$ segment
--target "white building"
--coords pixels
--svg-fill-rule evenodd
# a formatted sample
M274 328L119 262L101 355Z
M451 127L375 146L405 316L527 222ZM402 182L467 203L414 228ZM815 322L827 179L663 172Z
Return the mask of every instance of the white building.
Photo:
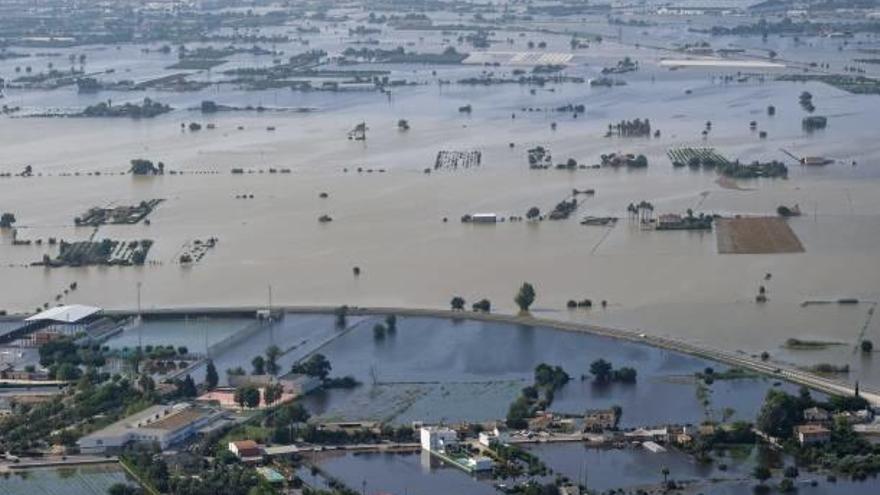
M507 432L500 430L497 426L493 430L480 432L478 438L478 442L482 445L489 447L494 442L502 444L505 444L509 442L509 436Z
M120 449L130 443L157 443L162 450L191 437L202 428L217 420L222 416L222 412L214 409L194 406L186 403L170 406L164 405L153 406L83 437L77 441L80 451L89 454L99 454Z
M451 429L443 427L422 427L420 431L421 446L423 450L445 452L448 447L456 446L458 443L457 432Z
M256 442L252 440L241 440L239 441L229 442L228 446L228 450L238 457L239 459L246 460L260 460L262 457L262 450Z
M467 459L467 465L471 470L475 472L488 471L492 470L494 463L490 458L482 456L476 457L471 457Z
M491 223L493 224L497 222L497 215L494 213L476 213L471 216L472 223Z

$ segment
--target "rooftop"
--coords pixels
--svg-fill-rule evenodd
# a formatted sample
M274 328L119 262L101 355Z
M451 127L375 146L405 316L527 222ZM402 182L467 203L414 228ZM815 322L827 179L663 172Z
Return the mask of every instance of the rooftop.
M825 433L829 433L830 431L829 429L821 425L811 424L806 424L797 426L797 433L810 434Z
M258 444L253 440L242 440L238 441L231 442L238 450L248 449L254 449L258 448Z
M171 406L165 405L157 405L149 407L140 412L122 419L88 435L86 437L95 436L120 435L132 430L159 430L172 432L190 424L207 415L213 414L214 410L202 407L193 406L186 403L182 403Z
M167 416L143 426L154 429L173 431L185 426L199 419L205 414L205 410L193 407L189 407L177 412L172 412Z
M63 323L76 323L103 310L101 308L82 305L65 305L63 306L57 306L28 317L25 321L51 321Z

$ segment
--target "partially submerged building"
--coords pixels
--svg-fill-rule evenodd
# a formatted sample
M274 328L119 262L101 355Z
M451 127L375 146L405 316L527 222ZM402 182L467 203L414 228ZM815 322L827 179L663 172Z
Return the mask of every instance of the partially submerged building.
M805 424L796 427L796 435L798 440L801 445L807 445L827 443L830 439L831 433L829 429L822 425L816 424Z
M612 429L617 425L617 413L612 409L598 409L596 410L590 410L585 413L584 420L584 430L590 432L600 432Z
M234 388L245 385L251 385L260 388L264 388L269 385L278 384L282 386L284 393L292 395L296 397L304 395L318 388L321 384L321 380L317 377L302 374L290 373L279 378L273 375L268 374L258 375L232 375L228 377L229 386Z
M444 452L449 448L458 446L458 435L456 431L445 427L437 427L427 426L420 429L420 442L422 449L435 452Z

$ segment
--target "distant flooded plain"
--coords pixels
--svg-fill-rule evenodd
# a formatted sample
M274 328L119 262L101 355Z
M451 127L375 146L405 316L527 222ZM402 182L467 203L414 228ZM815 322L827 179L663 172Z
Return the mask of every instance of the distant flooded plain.
M852 366L844 380L880 386L880 368L854 350L862 338L880 339L880 325L870 311L880 296L880 270L876 247L880 241L880 148L873 119L877 96L850 94L820 83L773 82L776 69L764 68L743 82L722 80L731 70L714 67L669 70L659 65L667 52L610 40L576 55L567 73L589 79L626 54L638 58L641 65L624 86L610 88L570 83L535 88L517 84L470 86L437 82L490 72L509 76L513 68L397 66L388 68L421 84L393 89L389 95L372 92L247 91L219 86L188 93L149 92L111 95L118 102L150 97L173 105L178 111L146 120L0 118L0 170L15 173L32 164L36 177L0 178L0 209L14 211L21 239L149 238L156 241L144 267L43 268L27 266L58 249L47 245L13 246L8 232L0 233L0 300L7 311L28 312L50 301L74 280L80 287L58 301L134 309L139 281L144 307L266 305L271 284L275 304L446 308L454 294L471 301L489 297L495 311L513 313L513 294L524 280L534 284L539 294L532 312L545 317L623 327L753 354L768 352L772 359L808 366L824 360ZM647 231L625 217L627 204L650 200L657 214L693 211L726 215L774 215L778 205L799 205L804 215L789 221L805 250L804 254L719 255L713 233ZM711 146L732 160L788 160L790 177L718 183L715 172L673 169L665 151L677 146ZM459 223L460 216L481 212L521 216L534 205L546 213L575 189L595 189L570 220L479 225ZM153 198L165 199L144 225L74 228L72 219L91 207L134 203ZM599 163L601 153L626 152L645 154L648 169L529 170L525 150L537 145L551 148L555 162ZM146 78L161 73L167 61L153 52L141 64L136 47L90 52L90 64ZM80 108L110 96L79 95L73 88L48 93L8 90L5 102L31 108ZM440 150L482 150L480 167L424 173ZM603 138L609 123L635 118L650 119L658 138ZM311 112L231 112L206 115L190 109L209 99L222 104L306 108ZM802 128L798 94L811 91L819 114L829 116L828 129L808 134ZM183 174L139 178L123 174L132 158L149 158ZM220 243L193 267L178 263L184 245L213 236ZM787 350L785 343L791 337L843 343L818 353ZM824 167L800 167L781 150L800 156L826 156L837 161ZM578 220L584 215L621 217L615 227L581 226ZM802 61L808 48L773 39L773 46ZM801 306L804 301L858 298L860 305ZM832 61L837 46L817 39L812 53ZM608 301L589 310L566 310L568 299ZM349 141L346 133L359 122L367 123L367 141ZM440 37L408 35L425 50L440 45ZM180 124L195 121L216 126L214 130L183 131ZM548 35L549 49L564 50L570 38ZM554 111L567 104L585 104L583 115ZM769 292L766 305L753 302L761 284ZM660 25L653 35L656 43L674 35ZM265 59L240 59L237 65L260 65ZM410 131L397 130L400 118L409 120ZM290 174L268 173L270 168L290 168ZM629 28L624 34L640 39L640 31ZM254 173L231 174L238 167ZM712 131L701 137L708 120ZM471 104L469 115L457 110Z

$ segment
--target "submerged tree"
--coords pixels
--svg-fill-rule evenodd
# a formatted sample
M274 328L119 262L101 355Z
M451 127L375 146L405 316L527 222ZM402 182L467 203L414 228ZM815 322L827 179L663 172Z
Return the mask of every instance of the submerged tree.
M10 228L16 221L15 215L13 213L5 212L0 217L0 228Z
M331 364L323 354L313 354L310 358L303 362L294 364L291 370L294 373L303 374L320 378L322 380L326 379L332 368Z
M251 362L253 370L253 375L261 375L265 374L265 360L262 356L258 355L253 358Z
M590 366L590 372L594 377L594 381L601 383L608 383L612 377L612 370L613 368L610 362L600 358L600 359L593 361Z
M521 311L525 312L529 310L535 299L535 292L534 288L530 283L526 282L521 287L515 298L515 302L519 307Z

